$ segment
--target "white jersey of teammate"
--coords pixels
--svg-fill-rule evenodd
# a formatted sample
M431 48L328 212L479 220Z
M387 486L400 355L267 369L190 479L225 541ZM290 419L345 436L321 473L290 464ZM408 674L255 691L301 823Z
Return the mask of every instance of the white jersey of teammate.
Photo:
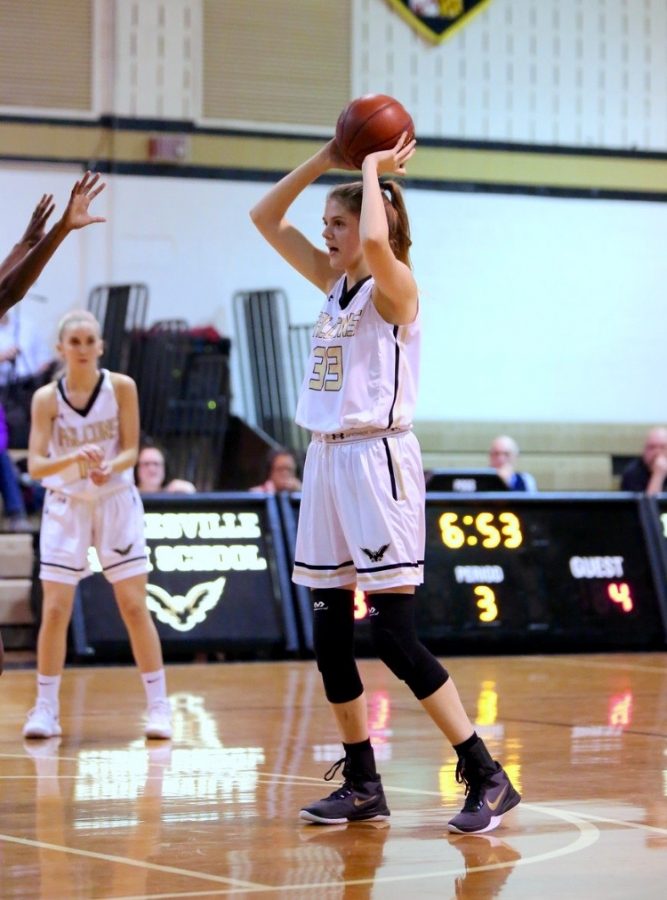
M325 303L312 334L311 352L295 415L296 423L312 432L324 434L392 429L407 429L411 428L418 387L420 330L418 316L412 324L399 326L388 323L381 317L372 300L374 281L371 276L358 283L348 292L344 275L336 282Z
M61 457L86 444L95 444L103 450L105 461L114 458L120 451L119 408L109 371L104 369L85 409L76 409L68 402L65 381L62 377L56 385L57 413L49 446L49 457ZM134 483L132 469L128 468L119 473L114 473L104 485L97 486L88 478L87 465L84 461L76 461L63 470L42 479L42 484L49 489L81 499L94 499L117 491Z

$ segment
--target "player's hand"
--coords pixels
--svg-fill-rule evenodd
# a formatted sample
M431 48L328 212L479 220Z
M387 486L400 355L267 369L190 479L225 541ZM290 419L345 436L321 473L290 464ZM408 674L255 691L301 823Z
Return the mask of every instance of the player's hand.
M395 146L389 150L377 151L366 156L362 165L362 170L367 164L374 166L378 175L387 174L406 175L406 162L414 155L416 148L416 139L408 140L408 132L404 132Z
M89 478L95 485L100 486L108 482L112 474L112 468L108 462L103 462L102 464L89 470Z
M658 454L655 458L651 466L651 472L656 474L659 473L663 475L663 476L667 475L667 456L663 454Z
M76 182L71 192L70 198L61 221L68 231L82 228L93 223L106 222L105 218L91 216L88 210L89 204L107 185L103 182L99 182L100 177L99 173L93 174L88 170L80 181Z
M53 211L55 207L52 194L44 194L36 206L32 214L23 236L20 242L32 247L43 237L46 223Z
M76 451L76 459L87 463L90 469L91 468L99 467L104 461L104 452L98 445L92 444L84 444Z
M356 168L347 162L342 155L335 139L331 139L325 147L324 151L327 155L329 168L353 170Z

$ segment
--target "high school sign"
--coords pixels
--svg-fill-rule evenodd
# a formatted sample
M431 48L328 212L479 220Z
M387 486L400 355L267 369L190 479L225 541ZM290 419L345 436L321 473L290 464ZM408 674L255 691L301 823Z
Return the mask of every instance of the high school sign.
M485 7L492 0L386 0L392 8L424 37L433 42L439 43L465 24L475 14Z

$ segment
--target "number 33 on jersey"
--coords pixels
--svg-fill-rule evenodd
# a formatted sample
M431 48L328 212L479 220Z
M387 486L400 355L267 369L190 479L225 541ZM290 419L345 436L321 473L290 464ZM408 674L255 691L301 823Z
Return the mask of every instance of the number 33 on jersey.
M295 414L297 423L310 431L329 434L352 430L381 429L411 426L418 387L419 329L417 320L409 325L397 326L383 320L372 302L373 280L370 276L348 290L345 276L340 278L328 296L313 331L310 355Z

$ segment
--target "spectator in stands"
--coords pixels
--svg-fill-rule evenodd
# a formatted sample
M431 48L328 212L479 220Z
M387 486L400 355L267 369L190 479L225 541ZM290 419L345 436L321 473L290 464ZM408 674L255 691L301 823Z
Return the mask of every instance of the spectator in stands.
M621 480L621 489L626 491L643 492L650 495L662 492L667 489L667 428L661 427L654 427L649 430L646 436L642 455L631 462L623 472Z
M0 317L25 296L57 249L70 232L96 222L105 222L104 218L91 216L88 211L89 203L105 188L105 182L99 182L99 174L86 173L73 186L68 203L61 217L45 235L44 227L54 208L52 195L44 195L34 210L25 233L0 265Z
M297 475L297 463L294 454L287 449L281 448L272 451L268 454L266 472L267 477L263 484L253 486L249 490L256 493L275 493L283 491L301 491L301 482Z
M177 493L196 493L197 489L195 485L185 479L167 479L167 469L165 455L161 449L154 445L145 445L140 449L135 470L135 481L140 493L172 492Z
M31 527L26 515L26 511L20 485L19 474L8 452L8 431L2 406L0 404L0 492L4 506L4 511L8 521L8 530L14 532L25 532L30 531Z
M0 318L0 385L6 385L13 381L42 376L56 362L45 336L42 322L22 304L21 307L12 309Z
M532 492L538 491L534 477L529 473L515 471L520 451L518 445L514 439L506 435L497 436L492 442L489 451L489 463L496 471L509 490L515 491Z

